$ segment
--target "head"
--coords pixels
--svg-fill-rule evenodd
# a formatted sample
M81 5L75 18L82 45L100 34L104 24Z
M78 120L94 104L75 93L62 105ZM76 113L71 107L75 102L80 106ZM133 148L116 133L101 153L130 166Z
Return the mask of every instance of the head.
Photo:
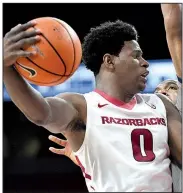
M160 93L165 95L175 104L177 100L178 91L179 89L178 82L174 80L166 80L162 82L156 87L155 92L156 93Z
M122 21L118 20L114 22L106 22L97 27L91 29L84 39L83 46L83 61L88 69L92 71L97 78L102 79L105 84L110 84L110 82L117 84L119 88L125 90L130 93L134 94L145 89L146 77L148 74L147 68L148 64L142 56L142 51L138 43L138 35L136 29L131 25Z

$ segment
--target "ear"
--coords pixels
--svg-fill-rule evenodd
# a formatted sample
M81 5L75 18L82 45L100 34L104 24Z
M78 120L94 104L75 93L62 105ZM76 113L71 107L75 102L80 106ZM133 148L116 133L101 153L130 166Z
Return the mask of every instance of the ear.
M103 63L105 66L107 68L111 70L114 70L115 68L114 64L114 60L113 56L109 54L105 54L103 57Z

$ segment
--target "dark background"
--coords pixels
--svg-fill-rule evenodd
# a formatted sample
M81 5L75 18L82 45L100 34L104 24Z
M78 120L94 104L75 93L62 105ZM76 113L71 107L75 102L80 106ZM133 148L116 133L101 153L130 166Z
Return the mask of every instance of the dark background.
M48 151L49 146L54 145L46 139L50 133L42 128L36 126L28 121L12 102L3 102L3 138L3 150L4 163L3 161L4 177L3 181L4 187L4 192L40 192L64 192L68 191L77 192L87 191L84 180L80 169L76 166L67 158L63 156L54 155ZM139 33L140 38L139 42L144 53L144 57L147 59L169 59L170 57L167 46L162 15L160 7L160 4L116 4L80 4L82 3L75 4L71 3L67 4L44 4L46 3L38 4L3 4L3 35L20 22L22 24L30 20L38 17L49 16L58 18L68 23L75 30L82 41L84 36L88 33L90 28L108 20L113 20L120 19L134 25ZM60 137L62 135L56 135Z

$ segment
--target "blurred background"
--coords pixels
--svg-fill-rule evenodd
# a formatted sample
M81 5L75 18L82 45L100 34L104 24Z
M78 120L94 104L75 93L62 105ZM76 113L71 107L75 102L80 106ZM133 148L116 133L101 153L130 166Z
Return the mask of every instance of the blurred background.
M149 69L150 73L148 78L147 87L144 92L152 93L156 86L162 81L169 78L176 79L176 75L169 53L167 46L162 15L160 7L160 4L116 4L98 4L80 3L76 4L70 3L58 4L54 3L50 4L46 3L37 4L7 3L3 5L3 36L13 27L19 23L24 23L30 20L38 17L49 16L58 18L65 21L75 30L82 41L84 37L89 31L90 27L96 26L103 22L110 20L112 21L118 19L128 22L134 25L139 33L139 42L144 54L145 59L149 61L150 65ZM63 156L55 155L47 150L51 146L59 147L48 141L49 132L42 128L35 125L28 121L12 102L4 86L3 99L3 176L4 192L8 193L23 192L39 193L76 192L85 192L87 191L82 173L79 168L75 165L67 158ZM63 84L53 87L41 87L33 85L37 90L41 92L43 96L51 96L63 92L74 92L85 93L93 90L95 83L93 74L81 63L80 67L72 77ZM56 136L63 138L60 134Z

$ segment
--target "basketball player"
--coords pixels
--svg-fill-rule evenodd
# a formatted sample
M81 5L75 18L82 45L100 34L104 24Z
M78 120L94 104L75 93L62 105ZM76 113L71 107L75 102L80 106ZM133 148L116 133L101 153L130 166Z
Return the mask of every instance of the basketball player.
M178 103L178 98L180 101L181 97L181 88L177 81L173 80L165 80L158 85L155 90L155 93L161 93L168 97L171 102L178 108L180 113L181 113L181 103L182 102ZM58 148L50 147L49 150L54 153L60 155L64 155L68 157L70 159L77 165L79 166L73 151L68 141L69 140L64 140L52 135L49 135L49 140L63 147L64 148ZM176 164L172 163L172 170L173 184L173 188L174 192L182 192L181 181L181 176L182 172L181 171L177 166ZM180 77L179 80L180 81L181 81Z
M177 43L181 45L181 28L180 30L181 22L181 7L176 5L174 6L167 4L165 4L161 6L163 15L167 38L167 41L169 46L170 52L173 57L174 53L171 52L173 51L171 47L173 37L177 41L179 41ZM182 114L181 102L182 82L181 75L182 67L181 62L176 62L176 58L174 58L175 63L174 64L176 72L178 79L178 81L172 80L166 80L159 84L155 90L155 93L161 93L168 97L172 102L178 109L181 114ZM78 165L76 159L68 141L60 139L54 136L50 135L49 138L52 141L64 147L63 149L59 149L51 147L49 148L52 152L57 154L64 155L70 158L74 163ZM182 173L180 169L175 165L177 164L172 163L171 165L172 169L173 187L174 192L182 192L182 182L181 177ZM177 57L181 59L181 54L180 50L177 50ZM175 25L171 27L175 30L172 31L169 24L170 20ZM174 33L172 37L171 33Z
M137 94L145 89L148 64L146 60L142 57L142 51L137 41L137 32L134 27L121 21L114 22L106 22L97 27L92 29L89 34L85 37L83 44L83 59L87 68L94 72L96 79L96 87L95 91L82 95L75 93L66 93L51 97L44 98L33 88L13 69L12 64L20 57L25 57L35 53L26 52L20 49L25 46L31 45L40 40L35 36L41 32L31 31L25 32L25 30L33 26L35 23L28 23L17 26L7 33L4 39L4 83L9 94L12 100L15 104L25 115L29 120L36 124L45 128L53 133L64 133L68 140L74 152L76 159L82 170L85 177L87 186L89 191L119 191L131 192L142 191L158 191L167 192L172 190L172 180L169 167L170 163L168 151L180 167L182 163L181 130L181 118L179 113L172 103L165 97L160 94ZM178 44L171 44L174 48L178 49Z

